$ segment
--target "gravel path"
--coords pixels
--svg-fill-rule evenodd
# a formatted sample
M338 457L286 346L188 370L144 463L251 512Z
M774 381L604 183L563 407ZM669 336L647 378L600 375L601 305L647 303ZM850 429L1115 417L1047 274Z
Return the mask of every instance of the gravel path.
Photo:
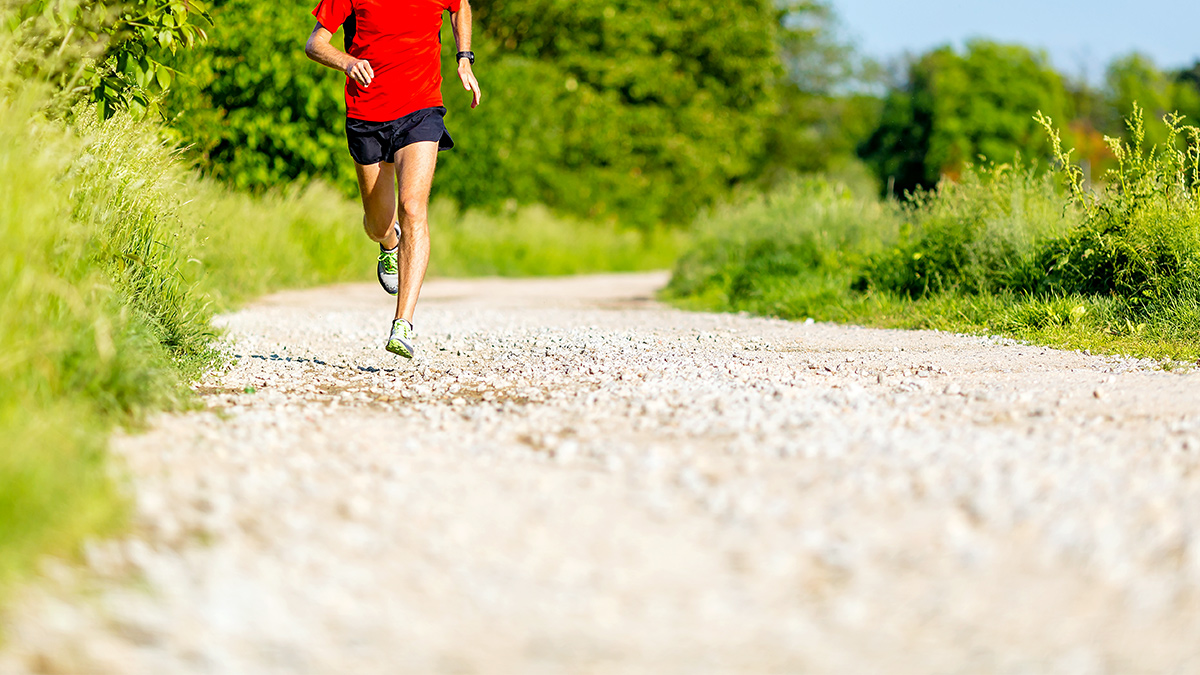
M329 672L1061 671L1065 672L1200 671L1200 375L1152 371L1147 364L939 333L887 331L674 311L650 301L664 274L526 281L439 281L428 285L418 319L420 357L410 365L382 351L390 302L375 286L346 286L280 294L222 319L236 363L199 387L208 410L162 417L148 433L114 440L134 479L138 527L127 539L88 546L86 574L48 563L49 580L27 594L7 621L10 638L0 670L190 673Z

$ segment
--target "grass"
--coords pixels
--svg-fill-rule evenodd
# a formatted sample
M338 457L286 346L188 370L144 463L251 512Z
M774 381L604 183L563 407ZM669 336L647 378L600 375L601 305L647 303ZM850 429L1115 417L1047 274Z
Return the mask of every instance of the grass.
M683 307L723 311L746 311L785 318L810 318L875 326L999 334L1050 346L1189 362L1200 356L1200 131L1167 118L1169 141L1165 146L1145 148L1140 114L1129 120L1132 142L1109 141L1120 166L1095 190L1086 189L1046 119L1058 150L1057 171L1040 173L1027 166L992 165L967 171L961 180L895 205L857 194L837 182L810 178L772 194L719 210L701 221L696 240L679 261L664 297Z
M671 268L683 247L686 234L676 229L641 230L621 227L614 223L594 223L556 215L544 206L521 207L506 213L493 214L474 211L460 212L450 201L438 200L431 207L430 217L433 246L430 273L437 276L557 276L595 272L639 271Z
M89 239L80 223L72 220L71 203L47 197L47 192L63 184L66 171L63 158L79 147L68 142L48 124L27 124L36 109L28 99L0 103L0 227L5 245L0 253L0 389L0 426L6 447L0 458L0 589L26 569L36 554L45 551L63 553L85 533L104 531L119 522L123 509L106 471L104 456L106 415L145 402L168 400L175 393L163 370L167 363L164 353L149 336L150 327L122 308L117 287L90 259Z

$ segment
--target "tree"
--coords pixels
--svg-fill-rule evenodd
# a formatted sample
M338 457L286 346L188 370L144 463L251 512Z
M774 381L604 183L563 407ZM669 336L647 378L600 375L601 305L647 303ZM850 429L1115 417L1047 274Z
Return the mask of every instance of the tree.
M132 0L117 4L100 0L28 0L19 4L17 39L26 42L18 68L54 82L64 91L86 95L96 102L99 114L106 119L119 109L128 109L139 115L153 108L174 80L175 71L164 62L180 49L193 47L207 38L204 26L211 23L204 0Z
M879 122L881 101L869 90L879 78L879 66L856 55L849 44L839 39L836 18L829 5L811 0L792 0L782 10L779 48L785 75L777 89L778 111L767 123L767 155L764 169L768 174L822 171L842 159L853 157L855 148L869 136Z
M1174 111L1175 83L1153 63L1152 59L1137 53L1113 60L1107 69L1105 85L1105 93L1111 113L1116 119L1110 134L1114 136L1122 136L1127 132L1122 121L1132 117L1135 105L1140 106L1150 123L1146 127L1146 142L1152 146L1166 139L1166 129L1164 125L1153 123L1160 120L1168 113Z
M780 13L770 0L667 0L663 2L591 0L498 0L478 5L477 14L489 65L480 69L494 84L493 102L505 100L504 110L482 111L461 129L466 152L446 159L447 167L460 167L442 185L461 202L470 203L487 193L487 200L543 201L594 217L617 215L630 222L684 221L726 192L731 184L756 174L764 152L764 122L775 110L774 89L782 73L775 45ZM488 176L488 188L458 182L457 175Z
M207 173L243 189L259 190L282 187L294 181L304 182L319 179L340 187L349 195L356 196L354 171L345 154L343 75L313 63L304 55L304 42L316 22L308 12L313 1L263 2L256 0L217 0L212 10L212 39L201 48L182 55L177 64L183 75L166 102L169 122L190 146Z
M453 43L447 26L443 32L445 98L456 149L440 157L443 167L434 190L468 207L537 202L596 218L616 217L631 223L681 222L757 171L764 153L764 121L775 111L774 89L782 73L776 43L780 13L771 0L623 0L493 0L475 7L477 71L485 90L484 106L471 112L453 74ZM323 178L356 192L341 133L341 75L305 61L301 47L312 25L311 2L294 0L277 3L226 0L215 3L213 39L179 67L195 73L169 100L174 126L197 148L208 171L248 188L267 188L295 180Z
M1193 125L1200 124L1200 60L1190 68L1181 70L1174 74L1174 81L1176 85L1174 107L1176 111L1186 116L1189 123Z
M920 188L932 188L944 176L955 177L965 164L975 162L981 156L996 162L1010 162L1019 154L1029 157L1045 157L1050 146L1033 118L1037 110L1060 120L1066 109L1066 94L1061 76L1048 65L1046 56L1021 47L980 40L970 42L964 55L947 46L927 53L910 64L906 83L890 92L886 98L881 123L858 152L871 165L885 185L890 184L897 195Z
M1192 125L1200 121L1200 65L1173 73L1168 73L1159 69L1150 57L1135 52L1114 60L1107 69L1104 92L1110 115L1115 121L1109 135L1129 138L1129 132L1123 121L1132 117L1135 104L1144 110L1146 143L1152 145L1164 143L1170 135L1163 120L1166 115L1176 112L1185 115Z

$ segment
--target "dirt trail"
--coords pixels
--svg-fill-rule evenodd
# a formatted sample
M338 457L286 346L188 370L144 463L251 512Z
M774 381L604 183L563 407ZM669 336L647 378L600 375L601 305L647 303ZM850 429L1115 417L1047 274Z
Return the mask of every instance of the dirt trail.
M1150 371L1147 364L939 333L882 331L670 310L650 300L664 274L527 281L441 281L429 284L418 318L418 359L410 365L383 351L390 300L370 285L281 293L222 319L236 363L201 384L207 411L161 417L149 433L115 439L136 495L138 528L127 539L88 546L86 575L49 564L50 580L30 592L8 620L11 643L0 656L0 671L227 672L486 672L908 671L1200 672L1200 375Z

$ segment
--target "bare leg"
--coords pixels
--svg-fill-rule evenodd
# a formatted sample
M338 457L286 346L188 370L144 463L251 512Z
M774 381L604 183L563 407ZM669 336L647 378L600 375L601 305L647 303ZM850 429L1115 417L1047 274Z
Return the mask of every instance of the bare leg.
M392 225L396 222L395 165L390 163L378 163L370 165L360 165L356 163L356 168L364 211L364 230L371 239L389 249L394 248L398 242Z
M438 142L424 141L406 146L397 152L395 165L399 175L399 220L401 232L401 249L399 257L399 292L397 298L396 319L403 318L411 323L430 257L430 241L428 219L428 202L437 159Z

